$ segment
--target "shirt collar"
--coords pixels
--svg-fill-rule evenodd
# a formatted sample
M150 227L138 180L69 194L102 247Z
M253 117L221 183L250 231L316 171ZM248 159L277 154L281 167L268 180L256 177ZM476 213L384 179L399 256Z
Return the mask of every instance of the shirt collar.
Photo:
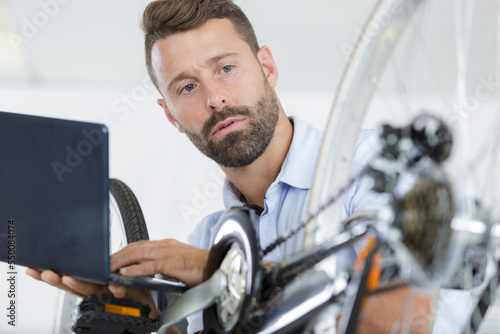
M240 206L245 205L242 200L242 195L240 191L232 184L226 176L224 181L223 190L223 197L224 205L227 209L228 208L236 206Z
M323 136L322 132L312 127L312 126L296 117L290 118L294 125L294 132L291 144L287 155L284 161L280 172L276 180L278 182L283 182L297 188L310 189L313 183L315 171Z

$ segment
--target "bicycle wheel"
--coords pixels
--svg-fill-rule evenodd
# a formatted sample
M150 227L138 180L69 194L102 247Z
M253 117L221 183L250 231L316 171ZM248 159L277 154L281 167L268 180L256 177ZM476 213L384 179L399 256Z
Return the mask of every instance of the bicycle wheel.
M415 174L409 167L398 172L414 175L421 182L419 173L435 175L435 169L439 169L449 183L447 194L453 198L445 211L451 216L449 242L438 247L436 243L444 238L434 237L432 245L440 256L440 262L430 259L435 268L430 271L413 258L419 255L406 247L405 262L398 258L399 274L411 279L418 277L413 283L424 285L459 287L466 293L481 291L480 283L486 284L484 262L477 259L491 258L494 273L498 271L498 249L492 248L488 231L500 221L499 134L500 119L498 110L500 79L498 61L500 52L498 15L500 6L498 1L433 1L417 0L389 1L383 0L378 3L353 49L352 55L341 82L327 127L310 200L310 213L321 212L306 228L305 249L335 237L345 227L341 222L346 215L360 209L375 209L380 220L381 208L390 206L396 196L390 191L380 196L369 189L361 190L368 184L373 187L373 180L359 175L363 167L381 153L376 150L392 139L386 136L381 142L377 133L373 136L363 131L364 143L374 142L373 150L363 150L363 140L356 145L361 130L389 124L394 128L404 128L424 112L437 117L449 130L453 138L452 155L441 164L421 166ZM410 311L418 293L412 289L400 317L393 322L391 333L411 331ZM383 205L375 201L371 205L355 201L353 188L367 197L382 198ZM446 307L425 312L426 319L440 317L446 311ZM324 210L319 209L339 192L341 198ZM334 260L322 265L335 276L336 265ZM431 206L417 208L429 217L434 218ZM436 193L433 188L424 188L419 190L423 195ZM465 325L465 317L454 321L459 327ZM349 178L353 179L353 186L347 188ZM483 334L491 327L485 322ZM432 331L433 319L426 330ZM468 239L461 239L461 232L467 235ZM368 302L365 309L377 304ZM443 296L436 302L441 307ZM494 306L489 313L499 311ZM475 302L473 293L471 305Z
M123 182L117 179L110 179L110 254L114 253L129 243L144 240L149 240L148 232L144 217L139 203L132 190ZM71 329L72 323L71 315L75 306L81 302L81 299L71 294L64 292L60 292L56 313L57 315L53 331L54 334L60 334L73 333Z

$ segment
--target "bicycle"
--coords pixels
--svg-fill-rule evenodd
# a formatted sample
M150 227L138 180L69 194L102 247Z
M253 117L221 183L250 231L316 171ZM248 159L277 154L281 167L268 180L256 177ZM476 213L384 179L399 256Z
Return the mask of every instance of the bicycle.
M500 237L498 195L499 138L495 130L500 124L500 116L493 117L486 130L471 136L468 121L472 121L471 112L483 121L498 112L497 67L495 53L500 52L496 28L497 2L454 2L454 11L443 11L453 5L450 1L433 2L422 0L380 0L376 6L355 47L339 88L326 131L310 201L310 218L298 223L295 232L305 228L305 245L303 251L265 270L260 264L262 253L252 226L256 216L251 209L230 209L225 214L210 254L209 269L204 283L187 291L164 310L159 320L158 334L195 311L204 310L205 332L210 333L252 332L259 333L333 331L350 333L356 330L360 314L370 308L370 299L384 292L406 286L416 286L433 291L451 287L478 295L474 313L460 325L466 333L480 329L498 286ZM366 187L366 191L381 197L386 201L375 210L357 212L341 219L341 200L354 184ZM360 130L374 124L385 124L378 127L379 148L368 161L359 161L354 151ZM364 260L356 270L354 266L337 271L336 252L368 237L369 241L361 253ZM411 332L410 310L418 294L412 289L400 318L393 322L392 332ZM446 30L451 30L457 47L440 56L443 62L438 68L434 62L435 51L445 52L439 47L448 43L448 35L439 36ZM475 26L476 13L489 13L486 35ZM436 310L431 310L424 315L426 331L431 331ZM435 22L434 9L446 18L438 30L430 30ZM479 56L480 71L475 72L467 65L474 56ZM452 70L456 61L456 75L440 77L438 69ZM487 49L478 54L469 52L478 40ZM419 76L418 80L408 81L406 72ZM387 117L378 116L382 107L387 110ZM476 101L485 102L472 109L470 103ZM478 148L473 140L478 139L482 147ZM477 79L476 86L466 80ZM413 66L400 66L405 61ZM477 95L467 95L468 89ZM386 64L390 57L392 66Z

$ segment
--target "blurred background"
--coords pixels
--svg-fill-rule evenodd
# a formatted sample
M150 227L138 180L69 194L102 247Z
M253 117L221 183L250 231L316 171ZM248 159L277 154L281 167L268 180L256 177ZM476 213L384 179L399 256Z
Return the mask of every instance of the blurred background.
M151 239L175 238L184 241L189 233L204 216L222 208L222 174L216 165L199 153L186 138L172 127L155 101L160 97L148 79L144 63L143 36L140 26L141 13L150 0L0 0L0 110L4 111L103 123L110 128L110 176L120 179L129 185L137 196L146 218ZM317 128L324 129L344 67L355 42L376 1L348 0L236 0L253 24L260 44L270 46L280 73L277 90L286 113L308 121ZM18 283L18 315L16 328L8 326L4 315L0 316L0 333L52 333L58 294L56 290L21 274ZM494 67L482 67L469 75L494 83L494 96L498 97L498 70ZM0 264L0 309L6 309L1 304L8 285L1 272L7 272L5 263ZM499 13L497 1L483 1L491 5L476 14ZM498 53L495 34L492 38L492 51L487 58L495 65ZM435 20L446 23L445 12L438 9ZM456 60L443 58L439 62L454 67ZM374 99L372 109L384 104L380 96ZM440 43L429 46L436 50L446 49L446 45ZM476 80L469 89L473 93L478 84ZM411 43L405 51L412 55Z

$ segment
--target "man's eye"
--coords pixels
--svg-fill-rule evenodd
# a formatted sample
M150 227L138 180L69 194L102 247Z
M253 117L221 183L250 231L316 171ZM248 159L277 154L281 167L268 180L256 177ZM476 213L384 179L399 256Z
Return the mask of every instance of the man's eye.
M189 84L185 86L184 89L186 92L189 92L193 90L194 89L194 85L193 84Z
M224 73L228 73L232 70L232 66L230 65L226 65L228 66L224 66L222 69L222 70Z

